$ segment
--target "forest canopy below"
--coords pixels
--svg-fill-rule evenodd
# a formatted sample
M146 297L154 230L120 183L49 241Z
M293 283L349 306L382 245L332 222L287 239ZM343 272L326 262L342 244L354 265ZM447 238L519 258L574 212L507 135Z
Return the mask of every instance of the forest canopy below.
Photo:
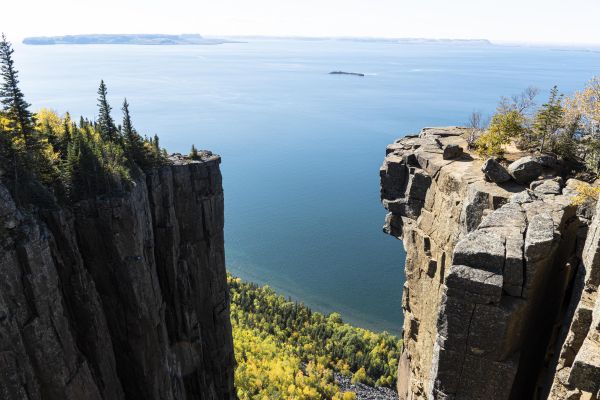
M353 383L362 383L372 386L396 387L396 371L402 347L401 340L386 332L377 333L345 324L338 313L325 315L275 293L271 288L246 282L236 277L228 276L231 299L231 319L233 327L234 347L237 364L235 375L235 384L240 400L255 399L293 399L297 400L340 399L347 400L356 398L352 391L343 392L336 383L334 374L350 377Z

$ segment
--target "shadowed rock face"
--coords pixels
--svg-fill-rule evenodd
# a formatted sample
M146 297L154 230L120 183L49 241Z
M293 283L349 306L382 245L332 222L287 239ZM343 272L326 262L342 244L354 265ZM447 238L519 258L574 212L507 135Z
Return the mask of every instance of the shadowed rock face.
M571 290L571 296L559 335L560 349L556 353L552 363L554 375L550 377L551 387L548 398L578 400L587 398L600 399L600 298L599 294L600 284L600 203L598 203L594 217L590 225L582 252L581 262Z
M570 204L577 181L569 180L564 188L554 180L551 190L530 190L515 181L498 184L487 181L481 169L484 160L474 160L467 154L453 160L443 159L443 148L454 145L466 147L462 128L427 128L418 135L404 138L389 146L381 171L382 201L389 213L383 230L402 239L407 253L403 299L404 323L404 351L399 366L398 387L400 399L492 399L566 398L548 394L559 366L555 356L565 344L565 333L561 334L561 323L567 327L572 319L567 306L572 299L578 299L573 283L578 272L587 268L582 252L589 222ZM578 390L594 394L598 350L585 350L572 359L572 370L582 371L567 380ZM595 348L585 344L599 342L583 328L582 349ZM598 244L585 244L590 253L599 254Z
M2 249L0 261L0 399L233 399L233 351L224 261L223 224L223 196L218 156L209 156L202 161L160 168L137 180L132 190L124 194L81 201L72 207L31 212L17 208L7 188L0 185L0 237Z

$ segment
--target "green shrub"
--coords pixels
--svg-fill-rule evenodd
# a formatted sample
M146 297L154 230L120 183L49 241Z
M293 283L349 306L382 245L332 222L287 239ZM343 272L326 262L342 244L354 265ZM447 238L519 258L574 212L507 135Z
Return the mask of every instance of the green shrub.
M490 125L486 131L476 140L475 145L476 151L481 157L501 156L505 153L504 146L508 144L513 140L522 136L526 132L524 116L516 110L510 110L503 113L496 113L492 118Z

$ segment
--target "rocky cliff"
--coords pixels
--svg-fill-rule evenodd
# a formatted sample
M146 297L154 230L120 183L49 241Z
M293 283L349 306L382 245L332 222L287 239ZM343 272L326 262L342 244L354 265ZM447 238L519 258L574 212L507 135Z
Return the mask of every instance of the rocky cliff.
M482 172L483 161L462 152L468 130L460 128L427 128L418 135L408 136L388 146L386 158L380 172L382 202L388 212L384 229L390 234L402 239L407 255L405 267L406 280L403 291L404 331L404 349L398 369L398 390L401 399L480 399L597 398L600 394L600 308L597 295L600 272L600 216L592 218L591 210L571 205L578 182L572 179L563 183L560 163L548 156L527 157L512 164L507 171L491 162L485 164L486 173Z
M223 220L223 195L218 156L209 156L200 161L175 160L174 165L163 167L141 176L130 191L81 201L71 207L26 208L17 206L6 186L0 185L0 399L107 399L235 399L233 388L233 352L224 259Z

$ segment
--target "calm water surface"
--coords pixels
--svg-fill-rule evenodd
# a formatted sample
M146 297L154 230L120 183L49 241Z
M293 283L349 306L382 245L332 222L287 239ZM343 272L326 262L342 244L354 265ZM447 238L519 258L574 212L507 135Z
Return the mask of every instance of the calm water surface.
M491 114L499 96L515 94L530 84L546 90L556 83L566 93L579 88L600 69L600 53L542 48L474 45L368 43L337 41L254 40L248 43L213 46L16 46L15 58L21 73L22 87L34 109L47 107L93 118L96 112L96 91L101 78L107 82L116 118L124 95L128 97L136 128L145 134L159 133L163 145L172 151L187 152L192 143L222 155L226 209L226 246L228 270L242 278L270 285L279 291L324 312L338 311L347 321L369 328L399 333L403 322L400 305L405 253L400 242L381 233L384 211L379 203L378 169L384 156L385 146L396 138L426 126L462 124L474 108ZM327 75L333 69L365 73L365 77Z

